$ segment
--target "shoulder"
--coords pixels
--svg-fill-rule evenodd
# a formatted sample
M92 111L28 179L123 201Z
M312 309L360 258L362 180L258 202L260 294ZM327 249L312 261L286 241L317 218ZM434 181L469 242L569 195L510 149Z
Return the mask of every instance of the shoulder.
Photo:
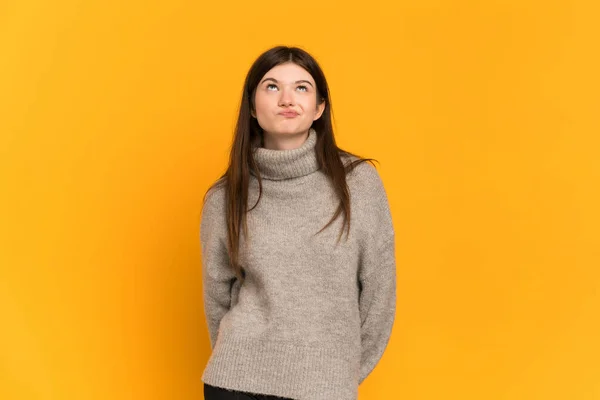
M203 219L207 216L212 216L216 214L222 214L224 215L226 199L226 188L224 180L220 179L213 184L207 191L204 196L202 211Z
M372 196L377 194L381 195L385 195L382 179L376 167L372 161L363 159L352 154L345 153L341 153L340 157L347 171L346 176L347 183L351 191L367 192Z
M200 236L203 243L205 243L211 240L211 238L222 237L224 238L226 234L226 194L225 185L218 181L210 187L205 194L202 208L200 226Z
M388 240L394 236L394 230L392 222L390 206L383 181L375 165L368 161L363 161L356 164L361 158L354 156L346 157L348 161L355 162L354 168L347 172L346 179L350 193L353 216L356 218L358 229L362 231L375 242L379 243Z

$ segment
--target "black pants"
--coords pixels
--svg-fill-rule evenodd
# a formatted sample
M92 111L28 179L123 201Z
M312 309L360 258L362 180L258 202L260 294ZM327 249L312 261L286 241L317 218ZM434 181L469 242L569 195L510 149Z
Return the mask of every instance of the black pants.
M259 394L255 394L246 392L237 391L233 391L209 385L204 382L204 399L207 400L294 400L275 396Z

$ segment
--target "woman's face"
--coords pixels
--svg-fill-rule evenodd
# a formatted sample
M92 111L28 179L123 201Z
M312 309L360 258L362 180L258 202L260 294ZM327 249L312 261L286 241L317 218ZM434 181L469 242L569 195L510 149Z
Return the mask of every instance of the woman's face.
M317 103L317 94L316 85L313 78L306 70L294 63L290 62L273 67L263 76L257 87L255 95L255 111L252 113L265 133L273 137L301 135L306 134L314 121L320 117L325 107L325 102Z

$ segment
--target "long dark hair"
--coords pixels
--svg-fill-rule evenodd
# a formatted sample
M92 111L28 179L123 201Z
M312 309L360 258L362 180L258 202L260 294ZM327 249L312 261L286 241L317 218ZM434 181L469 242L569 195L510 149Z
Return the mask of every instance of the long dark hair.
M348 236L350 229L350 216L351 212L349 191L345 175L358 164L372 159L364 159L337 147L333 132L331 103L327 81L322 70L315 59L304 50L296 47L276 46L261 54L252 65L246 77L227 170L209 189L207 193L216 186L225 185L226 216L228 235L228 252L230 263L239 279L244 280L244 270L239 264L240 229L247 238L247 212L252 210L258 203L262 194L262 180L253 156L252 144L259 140L263 132L257 121L252 115L254 108L254 96L260 80L269 70L278 65L291 62L305 69L314 79L317 89L317 104L325 103L325 108L320 118L313 122L312 127L316 130L317 138L315 149L320 169L331 181L339 200L339 205L331 219L318 233L330 226L342 214L343 224L338 237L338 242L345 229ZM257 201L252 208L248 209L248 194L251 170L256 177L259 185L259 195ZM342 162L341 155L351 156L356 159L345 164Z

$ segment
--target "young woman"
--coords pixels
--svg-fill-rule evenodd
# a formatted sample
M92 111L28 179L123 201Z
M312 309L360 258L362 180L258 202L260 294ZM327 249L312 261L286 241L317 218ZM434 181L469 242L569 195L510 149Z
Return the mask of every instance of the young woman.
M202 376L206 400L247 399L356 400L359 384L371 373L387 346L395 316L396 279L393 226L386 193L376 169L368 161L338 148L334 139L328 86L323 72L313 57L299 48L279 46L266 51L255 61L247 75L227 171L206 193L201 222L204 306L210 337L212 353Z

